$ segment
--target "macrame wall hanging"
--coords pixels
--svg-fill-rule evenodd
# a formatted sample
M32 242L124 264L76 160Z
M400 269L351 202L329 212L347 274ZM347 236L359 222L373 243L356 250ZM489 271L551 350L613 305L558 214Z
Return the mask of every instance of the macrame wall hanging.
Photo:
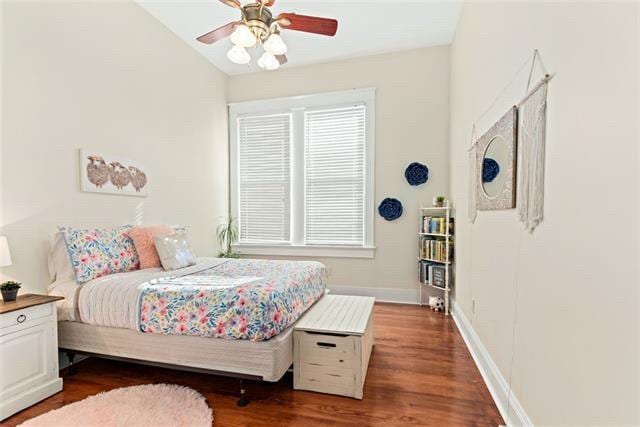
M469 166L468 169L469 173L468 201L468 213L469 221L473 224L475 221L477 216L476 187L477 173L475 169L476 165L476 155L475 144L477 140L476 127L474 122L472 129L471 136L472 143L468 151L468 162Z
M518 149L518 167L519 171L517 188L518 194L518 216L527 231L531 233L543 221L544 195L545 138L546 128L546 102L549 77L536 50L534 54L533 62L527 85L527 95L519 104ZM535 65L537 60L546 76L533 89L529 91Z
M530 69L524 98L516 104L518 114L517 133L517 182L516 189L517 193L516 202L518 217L527 231L532 232L541 222L543 218L544 198L544 173L545 151L546 113L546 100L548 83L552 76L547 73L538 51L534 50L533 59L523 64L512 81L501 91L500 96L510 87L526 66L530 64ZM476 125L474 121L471 136L472 143L468 150L469 158L469 186L468 215L471 223L475 222L479 203L477 193L478 183L482 184L484 177L489 175L484 166L478 167L477 143L483 138L478 138L476 132ZM532 87L536 66L540 67L544 77ZM480 120L483 116L487 114L500 98L499 95L476 121Z

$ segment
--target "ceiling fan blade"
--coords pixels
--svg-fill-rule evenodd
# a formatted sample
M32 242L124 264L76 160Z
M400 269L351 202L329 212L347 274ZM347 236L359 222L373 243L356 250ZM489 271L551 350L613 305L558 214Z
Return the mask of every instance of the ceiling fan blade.
M275 56L278 61L279 61L280 65L283 65L288 62L286 55L282 54L284 55L277 55Z
M233 31L235 27L240 21L235 22L231 22L212 31L197 37L197 40L203 43L207 44L211 44L230 35Z
M221 2L229 6L234 8L241 9L241 2L240 4L239 0L218 0Z
M277 22L284 29L294 30L330 36L333 36L337 33L338 21L334 19L302 15L291 13L281 13L277 18Z

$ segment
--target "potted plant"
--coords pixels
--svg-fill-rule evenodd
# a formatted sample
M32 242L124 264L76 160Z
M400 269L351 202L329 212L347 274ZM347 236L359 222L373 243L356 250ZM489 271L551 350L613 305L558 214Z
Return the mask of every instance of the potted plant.
M220 252L218 256L222 258L238 258L239 254L233 252L232 247L233 242L235 242L237 238L238 232L237 228L235 224L235 220L233 217L229 217L224 223L220 224L217 228L217 236L219 247L224 248L224 250Z
M21 284L18 282L12 281L8 281L0 284L0 290L2 297L5 302L14 301L16 300L18 291L21 287Z
M437 197L433 197L432 203L434 207L444 207L445 205L446 198L443 196L435 196Z

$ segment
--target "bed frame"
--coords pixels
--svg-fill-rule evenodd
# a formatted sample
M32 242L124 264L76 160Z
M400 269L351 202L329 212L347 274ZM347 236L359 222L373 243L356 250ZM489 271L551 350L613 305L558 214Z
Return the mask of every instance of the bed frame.
M67 354L70 363L68 374L73 375L75 371L74 359L76 355L86 355L167 368L225 376L239 379L240 393L238 406L246 406L249 401L247 397L245 380L275 382L279 381L293 363L293 325L278 335L266 341L258 341L219 339L180 335L168 335L144 333L128 329L97 326L78 322L60 321L58 325L59 349Z

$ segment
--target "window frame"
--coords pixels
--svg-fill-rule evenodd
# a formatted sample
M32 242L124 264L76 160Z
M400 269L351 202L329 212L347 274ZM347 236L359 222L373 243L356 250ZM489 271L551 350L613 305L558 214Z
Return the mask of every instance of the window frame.
M247 115L258 115L292 113L292 128L290 177L291 181L290 220L290 243L250 243L238 242L233 245L234 250L242 254L260 255L310 256L361 258L373 258L375 250L374 239L375 135L375 88L363 88L350 90L271 99L229 103L230 212L232 217L238 218L239 208L239 186L238 179L239 165L238 118ZM305 149L304 136L305 128L304 110L326 109L343 107L354 104L365 105L365 146L364 245L327 245L305 244Z

